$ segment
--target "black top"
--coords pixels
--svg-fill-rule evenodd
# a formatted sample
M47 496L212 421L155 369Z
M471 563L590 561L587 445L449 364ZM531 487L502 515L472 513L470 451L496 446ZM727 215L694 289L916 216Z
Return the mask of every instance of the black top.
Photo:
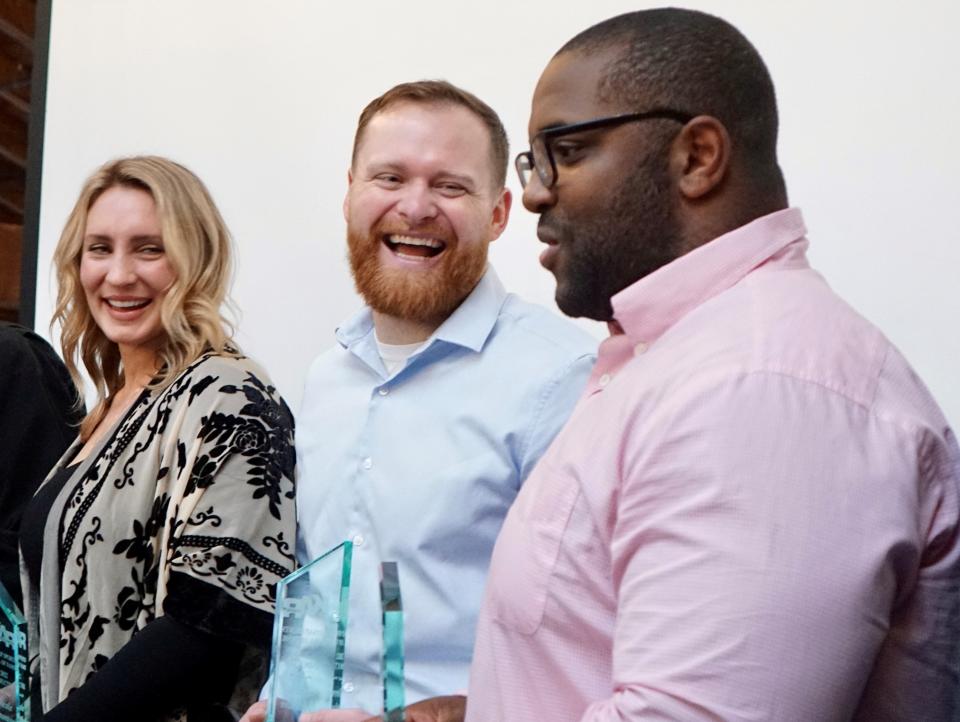
M41 572L45 522L58 495L76 470L76 466L69 466L60 469L54 475L33 497L23 512L20 541L21 551L31 579L39 581Z
M38 486L75 436L83 413L82 407L76 407L77 395L66 368L46 341L22 326L0 323L0 580L17 602L22 606L20 587L17 542L22 512Z

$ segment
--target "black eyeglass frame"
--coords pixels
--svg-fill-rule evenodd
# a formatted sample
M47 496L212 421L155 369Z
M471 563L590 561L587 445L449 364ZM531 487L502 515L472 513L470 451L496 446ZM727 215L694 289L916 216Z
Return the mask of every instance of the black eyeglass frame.
M524 178L536 171L544 188L549 190L556 184L558 175L552 148L551 141L558 137L607 127L611 128L628 123L652 119L669 119L685 125L696 116L684 112L666 108L656 108L645 112L621 114L582 122L546 128L538 132L531 140L531 148L518 154L515 159L515 167L523 189L529 181ZM544 166L536 163L538 145L542 147L548 163Z

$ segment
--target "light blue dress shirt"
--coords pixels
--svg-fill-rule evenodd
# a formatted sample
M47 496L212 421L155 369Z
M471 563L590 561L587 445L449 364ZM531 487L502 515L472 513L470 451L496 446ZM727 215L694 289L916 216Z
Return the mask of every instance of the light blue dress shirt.
M377 712L381 709L380 674L381 622L378 569L380 561L397 561L404 606L407 701L466 690L477 618L492 548L503 520L522 483L568 417L588 378L597 342L579 328L543 308L506 293L491 267L472 293L395 374L388 375L378 353L370 310L365 309L336 331L338 346L320 356L310 369L297 426L299 551L301 562L308 562L347 538L355 544L342 705Z

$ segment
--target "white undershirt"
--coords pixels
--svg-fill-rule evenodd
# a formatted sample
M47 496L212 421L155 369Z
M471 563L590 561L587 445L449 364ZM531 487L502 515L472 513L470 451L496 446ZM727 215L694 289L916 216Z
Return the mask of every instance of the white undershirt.
M391 376L405 364L406 360L422 346L423 342L399 345L382 343L377 337L375 331L375 339L379 354L383 362L389 376Z

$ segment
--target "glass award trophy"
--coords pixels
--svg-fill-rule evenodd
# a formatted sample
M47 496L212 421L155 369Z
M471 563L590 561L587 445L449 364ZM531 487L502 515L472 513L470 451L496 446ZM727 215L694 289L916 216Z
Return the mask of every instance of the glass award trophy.
M380 586L383 632L383 639L381 673L383 683L384 715L385 722L404 722L405 712L404 684L403 615L397 564L393 562L382 562L380 569Z
M353 544L347 540L285 578L277 584L273 642L268 689L267 722L298 722L300 715L307 712L340 708L347 631ZM402 608L396 562L384 562L381 566L381 606L383 613L383 651L381 672L384 704L383 719L389 722L402 722L404 717L403 643Z
M27 634L27 625L24 617L1 582L0 584L0 722L29 722Z

